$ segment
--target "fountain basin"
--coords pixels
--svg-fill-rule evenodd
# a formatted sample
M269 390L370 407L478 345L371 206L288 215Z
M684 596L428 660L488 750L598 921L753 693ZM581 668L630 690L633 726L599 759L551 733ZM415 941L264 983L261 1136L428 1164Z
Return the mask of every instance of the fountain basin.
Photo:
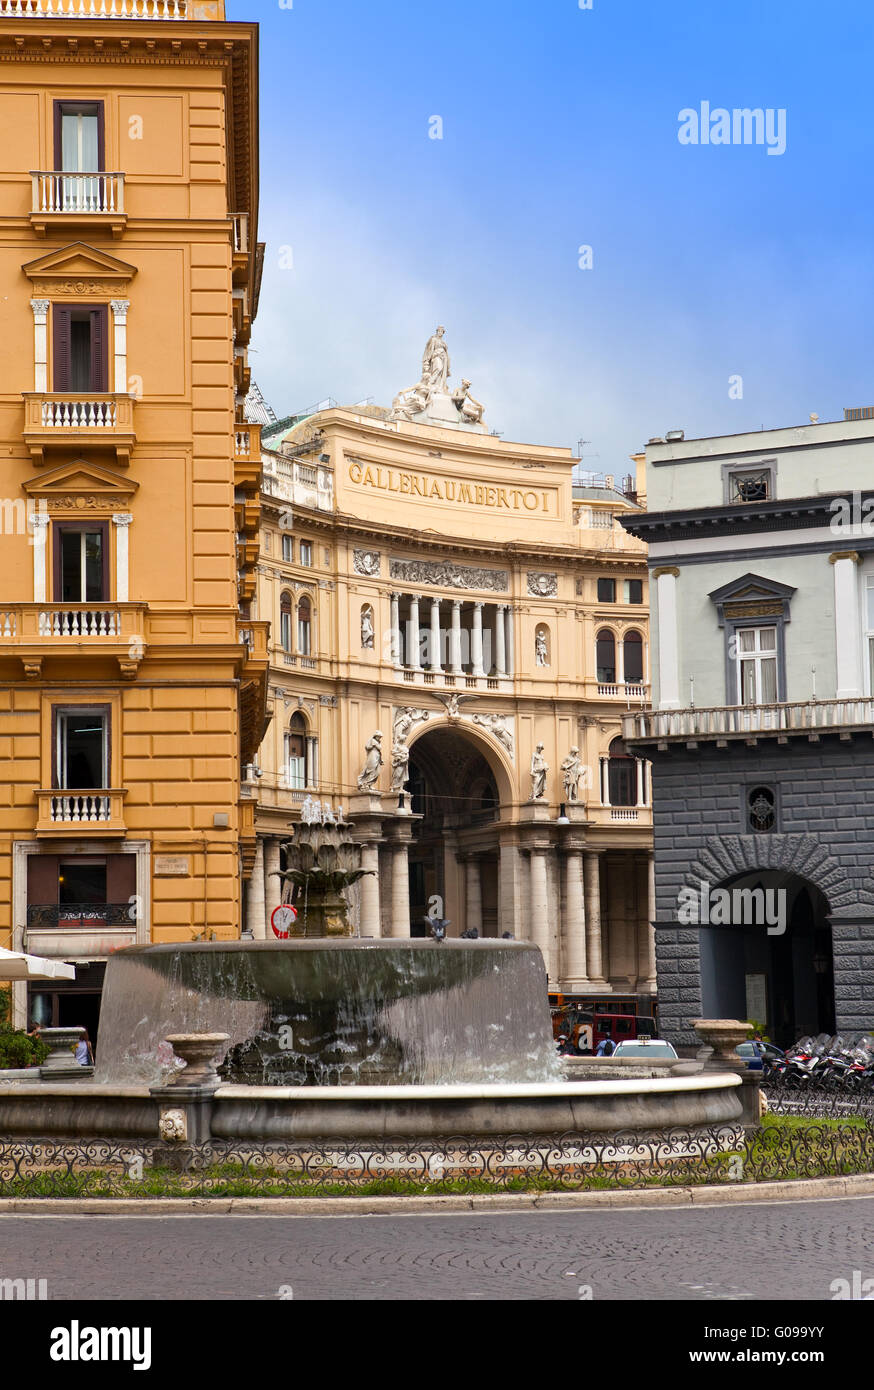
M741 1119L741 1078L733 1072L710 1072L691 1077L495 1085L481 1084L333 1087L256 1087L224 1084L205 1098L210 1134L216 1138L262 1141L419 1139L524 1134L647 1132L679 1127L693 1131ZM177 1104L172 1085L160 1096L145 1086L112 1086L85 1082L77 1084L0 1084L0 1131L8 1135L39 1135L60 1138L156 1138L161 1110Z

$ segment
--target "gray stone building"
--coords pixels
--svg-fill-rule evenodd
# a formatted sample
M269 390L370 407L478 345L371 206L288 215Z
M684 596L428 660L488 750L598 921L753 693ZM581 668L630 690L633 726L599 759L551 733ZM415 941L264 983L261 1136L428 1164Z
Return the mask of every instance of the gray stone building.
M821 1030L856 1033L874 1024L874 662L874 414L847 411L845 421L689 441L677 432L646 447L648 513L621 518L626 528L649 544L653 686L652 706L624 716L625 745L653 763L657 978L662 1033L683 1046L696 1042L689 1021L699 1016L755 1018L782 1044Z

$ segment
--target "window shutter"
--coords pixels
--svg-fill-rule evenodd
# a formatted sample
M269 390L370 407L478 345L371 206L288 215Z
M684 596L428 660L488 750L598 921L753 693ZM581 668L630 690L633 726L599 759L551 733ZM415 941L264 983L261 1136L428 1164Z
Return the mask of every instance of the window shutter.
M107 311L105 305L90 311L91 341L91 389L95 392L106 392L108 388L107 353Z
M98 172L104 172L106 167L105 160L105 109L104 104L101 100L97 105L98 160Z
M71 309L67 306L56 304L53 307L53 346L52 385L55 392L69 390L72 376L71 365Z

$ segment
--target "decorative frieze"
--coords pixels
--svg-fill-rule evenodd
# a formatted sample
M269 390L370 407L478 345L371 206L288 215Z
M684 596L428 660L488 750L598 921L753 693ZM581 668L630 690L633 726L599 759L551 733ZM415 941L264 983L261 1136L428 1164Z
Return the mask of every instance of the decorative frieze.
M509 574L505 571L456 564L449 561L438 561L390 559L390 579L416 584L424 584L468 590L475 590L505 593L509 591Z

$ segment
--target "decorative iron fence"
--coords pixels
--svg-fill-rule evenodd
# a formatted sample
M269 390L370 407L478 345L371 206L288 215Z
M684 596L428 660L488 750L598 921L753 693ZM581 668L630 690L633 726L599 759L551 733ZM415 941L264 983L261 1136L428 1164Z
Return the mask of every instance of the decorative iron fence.
M121 925L130 926L136 919L136 904L129 901L124 903L92 904L30 904L27 908L27 927L32 928L43 928L63 926Z
M863 1118L874 1124L874 1088L864 1083L860 1086L833 1083L824 1085L795 1078L772 1078L765 1081L761 1089L767 1105L768 1112L776 1116L842 1119L855 1116Z
M286 1144L215 1141L198 1146L157 1141L99 1140L80 1142L33 1139L0 1145L0 1198L121 1198L416 1194L429 1195L680 1187L872 1173L874 1169L874 1127L859 1119L842 1123L769 1120L758 1130L745 1132L734 1124L698 1131L675 1129L647 1136L631 1131L613 1135L503 1136L484 1139L458 1138L421 1142L397 1140Z

